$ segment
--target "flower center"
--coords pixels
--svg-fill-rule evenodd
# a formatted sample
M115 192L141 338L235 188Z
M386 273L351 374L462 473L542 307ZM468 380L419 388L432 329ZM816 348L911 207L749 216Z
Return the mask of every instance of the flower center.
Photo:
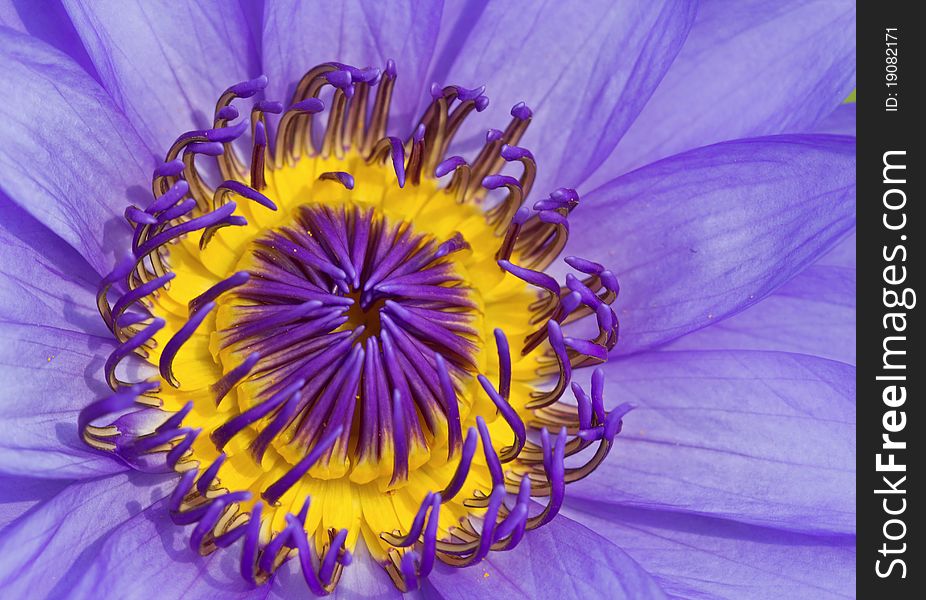
M602 362L617 339L617 320L610 306L619 290L612 274L599 264L572 256L565 260L579 275L568 275L564 286L543 272L564 247L577 194L562 188L529 209L522 205L537 172L532 153L516 145L533 115L519 103L506 130L489 130L484 147L472 161L446 154L464 118L488 104L481 89L432 88L433 101L407 141L385 135L395 70L391 62L383 72L328 63L307 72L288 107L262 100L251 105L249 151L242 152L241 138L248 128L233 102L257 95L267 82L262 78L230 87L218 100L213 128L181 135L154 174L152 204L125 210L134 234L130 257L104 279L99 296L101 314L121 344L106 363L106 378L116 393L86 408L79 421L86 442L142 469L168 468L184 474L169 504L177 523L197 523L190 545L204 554L243 538L242 576L261 583L285 560L297 556L309 587L319 594L333 589L359 538L401 589L415 588L437 560L459 567L478 562L491 550L513 549L527 531L549 522L561 506L565 484L587 475L607 455L627 407L605 411L600 371L593 376L591 394L572 383L576 404L560 402L575 368ZM586 317L598 331L591 339L564 335L564 326ZM202 161L213 161L222 182L213 181ZM548 499L541 512L532 511L531 497ZM521 167L517 177L501 171ZM281 115L272 128L267 115Z
M297 446L304 455L320 442L326 429L341 427L342 433L329 459L309 474L318 477L349 476L351 481L362 484L387 475L391 482L407 479L409 455L428 454L432 448L461 444L461 425L456 394L444 395L440 383L443 377L462 385L479 372L473 358L482 339L474 312L481 295L463 280L472 252L459 231L440 243L433 235L417 233L410 221L392 222L373 209L322 204L297 207L292 225L257 237L237 265L249 280L219 297L214 342L225 375L252 361L249 377L238 384L239 405L281 406L273 421L263 422L264 408L250 418L223 425L211 435L220 451L244 425L258 425L259 431L249 450L260 461L271 444L286 455L292 454L285 446ZM404 415L405 424L397 430L390 404L393 400ZM442 357L441 369L432 358L438 354Z

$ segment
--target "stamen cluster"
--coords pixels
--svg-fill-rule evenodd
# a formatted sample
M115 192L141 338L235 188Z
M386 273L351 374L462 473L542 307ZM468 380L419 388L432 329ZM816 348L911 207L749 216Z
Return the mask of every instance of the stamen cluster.
M530 207L524 205L537 174L533 154L517 145L534 116L526 104L515 105L505 130L490 129L475 159L446 155L465 118L489 104L482 88L432 87L432 102L407 140L386 135L396 69L391 60L383 71L325 62L302 77L288 106L258 99L243 120L235 103L259 95L268 82L264 77L229 87L217 101L212 128L181 134L153 175L153 200L147 207L129 206L124 213L134 232L129 257L102 281L97 301L104 320L120 343L104 366L113 394L85 408L79 422L84 441L140 469L183 473L168 507L177 524L194 524L191 548L204 554L242 540L241 576L253 583L263 583L287 558L297 557L309 588L320 595L333 590L360 532L353 525L321 526L338 519L309 501L336 480L372 501L387 502L400 521L386 525L364 516L365 541L400 589L415 589L438 560L459 567L479 562L491 551L513 550L527 531L549 522L561 508L566 484L588 475L607 456L629 405L605 411L602 371L593 374L590 395L572 381L573 369L603 363L617 341L618 321L611 306L620 291L614 275L600 264L574 256L564 259L573 270L562 285L544 271L564 249L569 233L568 215L580 204L575 190L561 189ZM563 328L587 316L598 330L590 339L567 335ZM390 498L397 492L416 495L417 511L411 513ZM198 161L211 161L222 179L216 185ZM543 509L532 515L533 498L546 498ZM559 401L571 386L576 404ZM144 378L146 364L157 371Z

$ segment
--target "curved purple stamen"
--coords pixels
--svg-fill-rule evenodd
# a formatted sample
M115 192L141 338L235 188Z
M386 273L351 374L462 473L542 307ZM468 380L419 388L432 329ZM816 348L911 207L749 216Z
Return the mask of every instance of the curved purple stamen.
M513 177L505 175L496 174L494 175L489 175L482 179L482 186L491 190L509 186L519 188L521 185L519 180Z
M311 592L320 596L328 594L324 587L331 582L320 578L311 562L309 544L301 525L291 515L287 515L287 521L293 533L292 537L297 551L297 556L304 579ZM346 530L341 530L335 538L335 542L330 547L325 558L330 555L336 557L335 560L340 564L345 565L350 563L350 554L342 547L346 538Z
M317 98L308 98L290 106L289 110L292 111L302 113L308 113L312 114L321 112L325 109L325 104Z
M441 389L444 401L444 406L447 412L448 434L448 459L459 449L462 442L462 430L460 420L459 407L457 403L456 394L449 373L446 362L442 356L436 353L435 356L435 361Z
M156 214L174 205L189 192L189 184L184 180L179 180L166 192L153 201L145 211L151 214ZM183 164L178 158L178 163Z
M542 517L533 527L538 527L549 523L558 513L565 497L565 470L564 461L565 453L566 431L564 427L558 434L555 443L551 446L548 430L544 427L541 431L544 469L550 483L551 492L549 501Z
M440 178L454 171L460 167L468 163L460 156L452 156L438 164L434 171L434 175L436 178Z
M489 432L485 421L481 415L476 417L476 423L483 446L483 450L492 480L493 485L504 484L505 478L501 462L499 460L497 455L494 450Z
M239 381L249 374L261 357L260 352L252 352L241 364L234 368L220 378L211 388L212 391L215 395L215 403L218 407L224 398Z
M182 429L177 431L184 432L183 439L167 452L166 463L172 467L176 466L180 459L189 451L197 437L202 431L201 427L191 429Z
M475 428L470 427L467 432L460 459L453 477L445 489L441 493L443 503L452 500L459 493L463 486L468 475L469 471L476 449L478 435Z
M279 114L283 112L284 107L282 103L278 101L262 100L254 104L254 109L264 113L275 114Z
M440 508L442 501L441 495L438 493L433 495L431 502L431 511L428 519L428 523L424 533L423 541L422 556L419 568L419 573L421 577L425 577L430 573L433 568L436 554L436 545L439 523Z
M353 177L350 173L338 171L340 172L326 172L321 174L318 178L320 180L328 180L337 181L347 189L350 190L354 189L355 181Z
M121 412L135 405L136 398L140 395L156 388L157 384L153 382L145 382L122 388L113 394L90 404L80 411L78 415L78 430L85 439L88 434L86 430L96 420L103 417Z
M157 167L155 169L153 173L154 178L165 177L176 177L181 174L185 166L182 160L178 159L174 159L174 160L162 163Z
M267 75L261 75L253 79L235 84L227 89L225 93L230 93L240 98L247 98L266 88L269 82Z
M560 286L555 279L545 273L540 272L515 265L507 260L499 260L498 263L501 268L522 280L530 284L558 295L560 291Z
M343 426L339 425L332 430L328 432L306 457L293 467L283 476L262 492L261 497L270 504L276 504L280 497L301 479L333 445L343 431Z
M533 114L530 108L523 102L519 102L512 107L510 114L517 119L522 120L527 120L532 118Z
M305 379L299 379L289 386L280 391L264 402L252 407L226 422L214 431L210 437L218 449L224 449L225 445L239 432L249 425L253 424L271 413L285 402L298 395L300 390L305 383Z
M124 343L119 345L109 356L104 366L104 370L107 380L114 389L124 385L116 379L115 372L119 364L124 359L134 352L152 338L157 331L164 327L165 321L160 318L156 318L140 332L135 335Z
M132 205L125 207L124 216L130 223L145 225L151 225L157 222L157 219L150 214L143 211Z
M213 141L215 142L193 142L187 145L184 149L184 154L195 155L203 155L213 157L221 156L225 153L225 148L222 142Z
M506 462L514 459L522 450L526 440L526 428L524 423L513 407L496 391L489 380L485 376L480 374L478 380L486 393L493 402L513 432L515 437L514 443L511 447L503 449L503 460Z
M200 325L216 305L214 302L210 302L191 315L189 320L183 325L179 331L172 336L163 349L159 362L159 371L163 379L176 388L180 387L180 383L174 376L172 370L172 363L177 353L184 344L190 339Z
M205 495L212 483L215 479L219 470L224 463L227 457L223 451L209 466L196 481L196 487L201 495Z
M425 523L426 514L431 507L434 494L429 492L424 500L419 506L419 508L406 535L402 538L392 545L396 547L407 547L412 545L418 541Z
M503 144L499 154L507 161L513 161L525 159L535 160L533 154L527 149L516 146L512 146L507 144Z
M349 564L351 560L351 556L349 552L344 550L344 557L339 559L338 555L345 543L348 533L346 529L342 529L335 535L331 547L324 557L318 571L318 578L327 585L331 580L336 564Z
M199 552L203 546L206 536L211 533L230 504L250 500L250 493L245 492L238 495L226 494L212 500L204 514L197 524L191 535L189 545L194 552Z
M189 198L177 204L170 207L159 213L156 217L156 223L160 225L188 214L196 208L196 200Z
M118 299L112 307L112 318L118 326L120 316L130 307L161 288L169 282L174 279L175 275L172 271L162 276L147 282L129 291Z
M251 277L249 273L245 271L240 271L212 286L205 292L196 297L189 302L188 307L190 314L196 312L204 305L214 301L221 295L248 282Z
M388 141L390 148L391 161L394 169L399 187L404 188L406 179L405 166L405 153L404 146L399 138L395 137L388 137Z
M232 215L237 206L233 201L227 203L213 211L197 217L168 229L149 239L136 250L136 256L140 258L152 252L157 248L183 235L215 225Z
M271 210L276 211L277 207L275 203L259 192L240 182L231 180L227 180L218 185L217 192L227 190L240 196L257 203Z
M231 105L227 105L218 110L216 114L216 118L219 119L229 121L233 120L239 117L239 113L238 109Z

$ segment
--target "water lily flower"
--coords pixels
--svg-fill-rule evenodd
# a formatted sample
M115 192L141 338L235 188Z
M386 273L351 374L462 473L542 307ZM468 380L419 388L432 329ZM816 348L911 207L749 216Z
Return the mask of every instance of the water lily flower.
M502 2L62 2L0 2L0 43L7 93L0 111L0 596L9 597L378 597L414 594L430 598L804 598L851 597L854 584L854 110L841 102L854 87L854 5L850 2L714 2L686 0L529 4Z

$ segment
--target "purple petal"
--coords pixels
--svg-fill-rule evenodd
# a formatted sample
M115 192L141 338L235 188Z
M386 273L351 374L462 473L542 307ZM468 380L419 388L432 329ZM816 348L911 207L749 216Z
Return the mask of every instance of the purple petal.
M22 210L0 196L0 209L5 217L0 222L0 334L4 342L0 346L0 472L46 478L92 477L123 470L125 466L104 455L94 453L79 439L76 426L78 410L108 390L100 377L100 367L114 343L96 311L94 291L98 277L76 251Z
M189 538L192 528L179 527L170 520L166 501L146 503L144 510L134 513L110 531L95 549L95 556L84 567L84 575L74 588L74 596L84 598L116 598L148 594L155 589L158 597L203 600L211 598L267 598L270 586L252 588L240 575L240 541L205 557L196 554L189 548Z
M130 473L74 484L66 488L53 498L14 522L0 534L0 586L6 597L53 598L71 596L73 585L97 555L109 531L167 494L174 477ZM126 597L124 591L114 597Z
M473 22L459 48L460 34L448 36L429 77L437 82L474 86L485 84L491 104L460 136L484 136L487 127L502 127L510 120L509 111L513 104L523 101L534 111L534 124L519 144L533 151L540 167L534 188L541 196L561 186L574 187L585 180L611 151L642 109L681 47L695 14L694 2L682 1L638 1L614 3L610 1L584 2L581 10L559 2L528 8L521 3L491 2L482 12L472 11L476 19L465 10L459 18ZM461 23L445 23L441 26L463 30Z
M188 0L159 7L137 0L111 0L103 2L65 0L64 4L98 71L103 85L132 122L152 152L159 156L165 153L177 136L186 131L210 127L212 114L217 98L231 85L258 76L259 66L256 42L239 4L217 0Z
M665 598L663 591L642 566L629 557L619 546L621 540L606 538L561 514L547 525L527 533L518 547L509 552L493 552L482 562L469 568L455 569L439 563L424 585L424 593L435 591L448 600L478 598L490 600L517 598L556 598L563 600L607 597L615 600L624 599L644 600Z
M619 278L622 291L617 303L623 336L615 351L627 354L657 345L730 316L755 303L796 274L854 227L855 147L853 137L808 135L771 137L725 143L699 149L667 159L621 177L587 195L570 217L571 235L564 254L585 256L609 265Z
M0 538L6 526L34 507L52 498L70 483L69 481L53 480L45 480L6 476L0 475Z
M0 0L0 25L4 25L16 31L30 35L52 46L70 56L91 76L96 77L96 71L70 19L59 0L30 0L26 1L10 0Z
M5 85L11 90L0 107L0 190L79 251L100 274L112 268L112 249L124 246L130 232L121 215L127 202L151 196L143 190L149 180L153 161L139 138L103 89L69 58L36 39L6 30L0 32L0 56L5 68Z
M733 3L718 1L702 2L692 31L671 69L619 147L593 177L588 189L621 173L684 150L724 140L805 131L836 108L855 86L855 3L839 0L825 2L751 0Z
M798 354L745 351L704 351L696 352L654 352L607 363L605 389L612 404L630 402L639 406L624 419L624 428L607 460L588 478L570 487L568 496L601 503L613 510L626 506L700 514L802 532L851 533L855 531L855 368L849 365Z
M418 1L398 3L324 1L320 2L300 2L296 0L280 0L267 2L264 23L263 61L270 83L267 90L268 97L288 102L295 86L304 73L319 63L336 61L360 68L371 67L385 69L388 58L395 61L398 71L392 105L391 128L405 136L417 115L415 109L431 82L426 79L427 68L433 53L443 2Z
M851 235L825 256L783 285L759 303L737 315L685 336L671 343L668 348L673 350L690 349L739 349L772 350L801 353L854 364L856 356L856 275L854 259L855 238ZM844 252L844 247L852 251L851 266L828 264Z
M628 509L612 511L591 503L572 503L567 499L570 516L619 544L630 555L647 569L671 597L738 600L745 599L754 600L855 598L855 536L811 536L677 513Z
M828 116L816 124L814 128L814 132L856 136L856 102L841 105Z

